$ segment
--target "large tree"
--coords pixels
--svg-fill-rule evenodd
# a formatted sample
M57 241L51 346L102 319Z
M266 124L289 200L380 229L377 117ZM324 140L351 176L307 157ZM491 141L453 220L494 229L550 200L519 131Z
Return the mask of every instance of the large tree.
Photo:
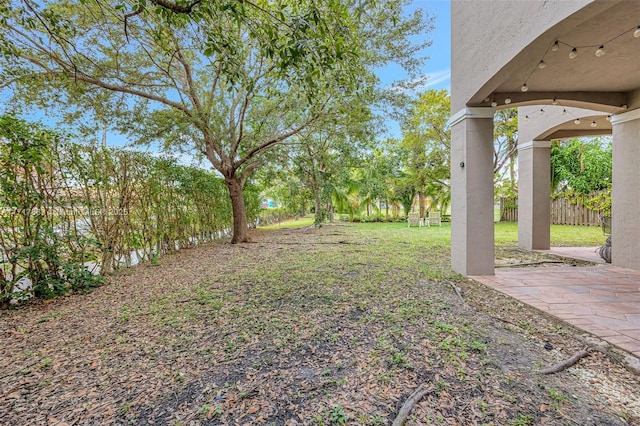
M252 172L259 166L265 152L306 128L328 111L327 106L337 97L355 99L372 84L371 67L403 56L407 68L416 65L408 59L416 45L406 37L426 28L421 14L402 17L402 2L377 1L352 4L347 2L302 0L277 2L259 1L204 0L188 3L163 0L139 1L86 0L78 2L67 0L11 0L0 7L0 87L11 87L15 99L42 107L69 108L68 118L75 119L88 112L97 122L108 124L143 141L162 139L168 146L191 147L203 154L224 178L232 201L234 222L232 242L248 241L246 213L242 190Z
M421 215L423 212L425 196L430 196L435 203L444 207L450 202L450 129L447 123L449 118L449 93L445 90L429 90L420 94L412 103L402 126L403 134L401 145L405 152L405 161L406 171L413 181L420 200ZM518 125L516 109L498 110L494 118L493 170L496 181L506 179L511 190L515 184L516 177L517 131ZM508 178L504 178L506 165L508 168Z
M504 192L508 194L515 194L517 187L516 166L518 134L518 115L516 107L497 111L494 117L494 181L501 184L496 186L496 190ZM505 172L505 166L509 167Z
M316 226L327 220L332 199L343 200L347 197L340 197L339 188L344 181L349 179L352 168L360 164L364 150L372 148L375 136L373 130L371 112L366 102L349 105L332 105L332 114L327 114L294 137L281 148L284 168L297 177L313 196L315 209Z
M447 123L450 115L450 101L448 92L444 90L429 90L420 94L411 107L410 113L404 123L402 145L406 153L406 171L413 181L413 185L420 199L420 214L424 217L425 196L429 196L435 201L444 206L448 203L450 191L450 175L449 171L450 155L450 130Z
M612 147L611 138L592 138L574 139L561 142L556 141L552 146L551 153L552 190L559 193L561 192L574 191L581 194L588 195L594 192L610 189L612 182Z

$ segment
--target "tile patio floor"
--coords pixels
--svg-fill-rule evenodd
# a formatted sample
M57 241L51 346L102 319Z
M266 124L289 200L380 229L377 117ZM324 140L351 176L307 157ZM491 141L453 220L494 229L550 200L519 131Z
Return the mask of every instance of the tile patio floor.
M550 314L577 328L592 334L640 358L640 271L621 268L605 264L599 264L594 266L564 266L521 268L497 268L494 276L474 276L470 278L534 307ZM546 253L602 263L594 249L574 249L562 248L558 251L553 248Z

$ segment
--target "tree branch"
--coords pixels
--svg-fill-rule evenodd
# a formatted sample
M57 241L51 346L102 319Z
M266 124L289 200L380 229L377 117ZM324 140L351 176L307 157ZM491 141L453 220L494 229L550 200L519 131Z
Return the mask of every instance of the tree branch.
M120 85L111 84L89 75L78 69L77 65L70 59L65 61L52 51L46 49L33 40L28 37L16 28L9 26L9 28L30 42L32 46L56 64L61 69L57 70L53 69L38 58L21 54L17 54L18 57L23 59L40 68L47 73L53 75L62 75L66 74L71 76L75 79L110 91L128 94L155 101L179 110L189 117L193 117L191 111L183 105L160 96L140 90Z
M165 0L151 0L151 3L169 10L175 13L180 14L189 14L194 10L192 9L204 0L196 0L186 5L182 5Z
M320 114L316 114L316 115L309 119L300 126L271 139L248 152L241 160L236 163L236 168L238 168L248 161L260 152L275 144L276 144L298 133L302 130L307 127L314 122L320 117Z
M127 27L128 19L140 14L143 10L144 9L140 8L139 9L124 15L124 31L127 42L129 42L129 37Z
M247 165L243 170L241 176L241 186L243 186L243 188L247 180L251 173L260 165L260 162L261 161L257 160Z
M189 64L186 60L181 50L176 43L177 51L176 50L178 62L182 65L185 75L187 81L188 95L199 114L202 109L202 105L197 95L191 68Z

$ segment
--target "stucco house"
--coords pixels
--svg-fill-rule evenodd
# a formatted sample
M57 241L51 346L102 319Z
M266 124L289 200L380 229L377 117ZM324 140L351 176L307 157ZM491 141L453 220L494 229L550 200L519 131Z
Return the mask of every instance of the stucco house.
M550 140L558 138L592 135L613 134L612 238L613 244L612 265L640 270L640 1L624 0L507 0L477 1L453 0L451 13L452 61L451 99L452 263L453 270L465 275L494 275L493 185L492 164L493 116L496 109L517 106L521 116L537 117L531 120L520 120L519 139L519 245L527 249L549 249ZM543 119L534 113L542 108L546 111Z

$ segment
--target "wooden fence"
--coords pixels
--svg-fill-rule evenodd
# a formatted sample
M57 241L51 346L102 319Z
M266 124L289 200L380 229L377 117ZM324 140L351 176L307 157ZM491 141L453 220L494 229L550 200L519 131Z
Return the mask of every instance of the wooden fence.
M582 202L574 203L564 197L560 197L551 200L551 224L592 226L601 226L598 212L588 209ZM518 218L517 198L501 198L500 203L501 221L513 222L517 222Z

